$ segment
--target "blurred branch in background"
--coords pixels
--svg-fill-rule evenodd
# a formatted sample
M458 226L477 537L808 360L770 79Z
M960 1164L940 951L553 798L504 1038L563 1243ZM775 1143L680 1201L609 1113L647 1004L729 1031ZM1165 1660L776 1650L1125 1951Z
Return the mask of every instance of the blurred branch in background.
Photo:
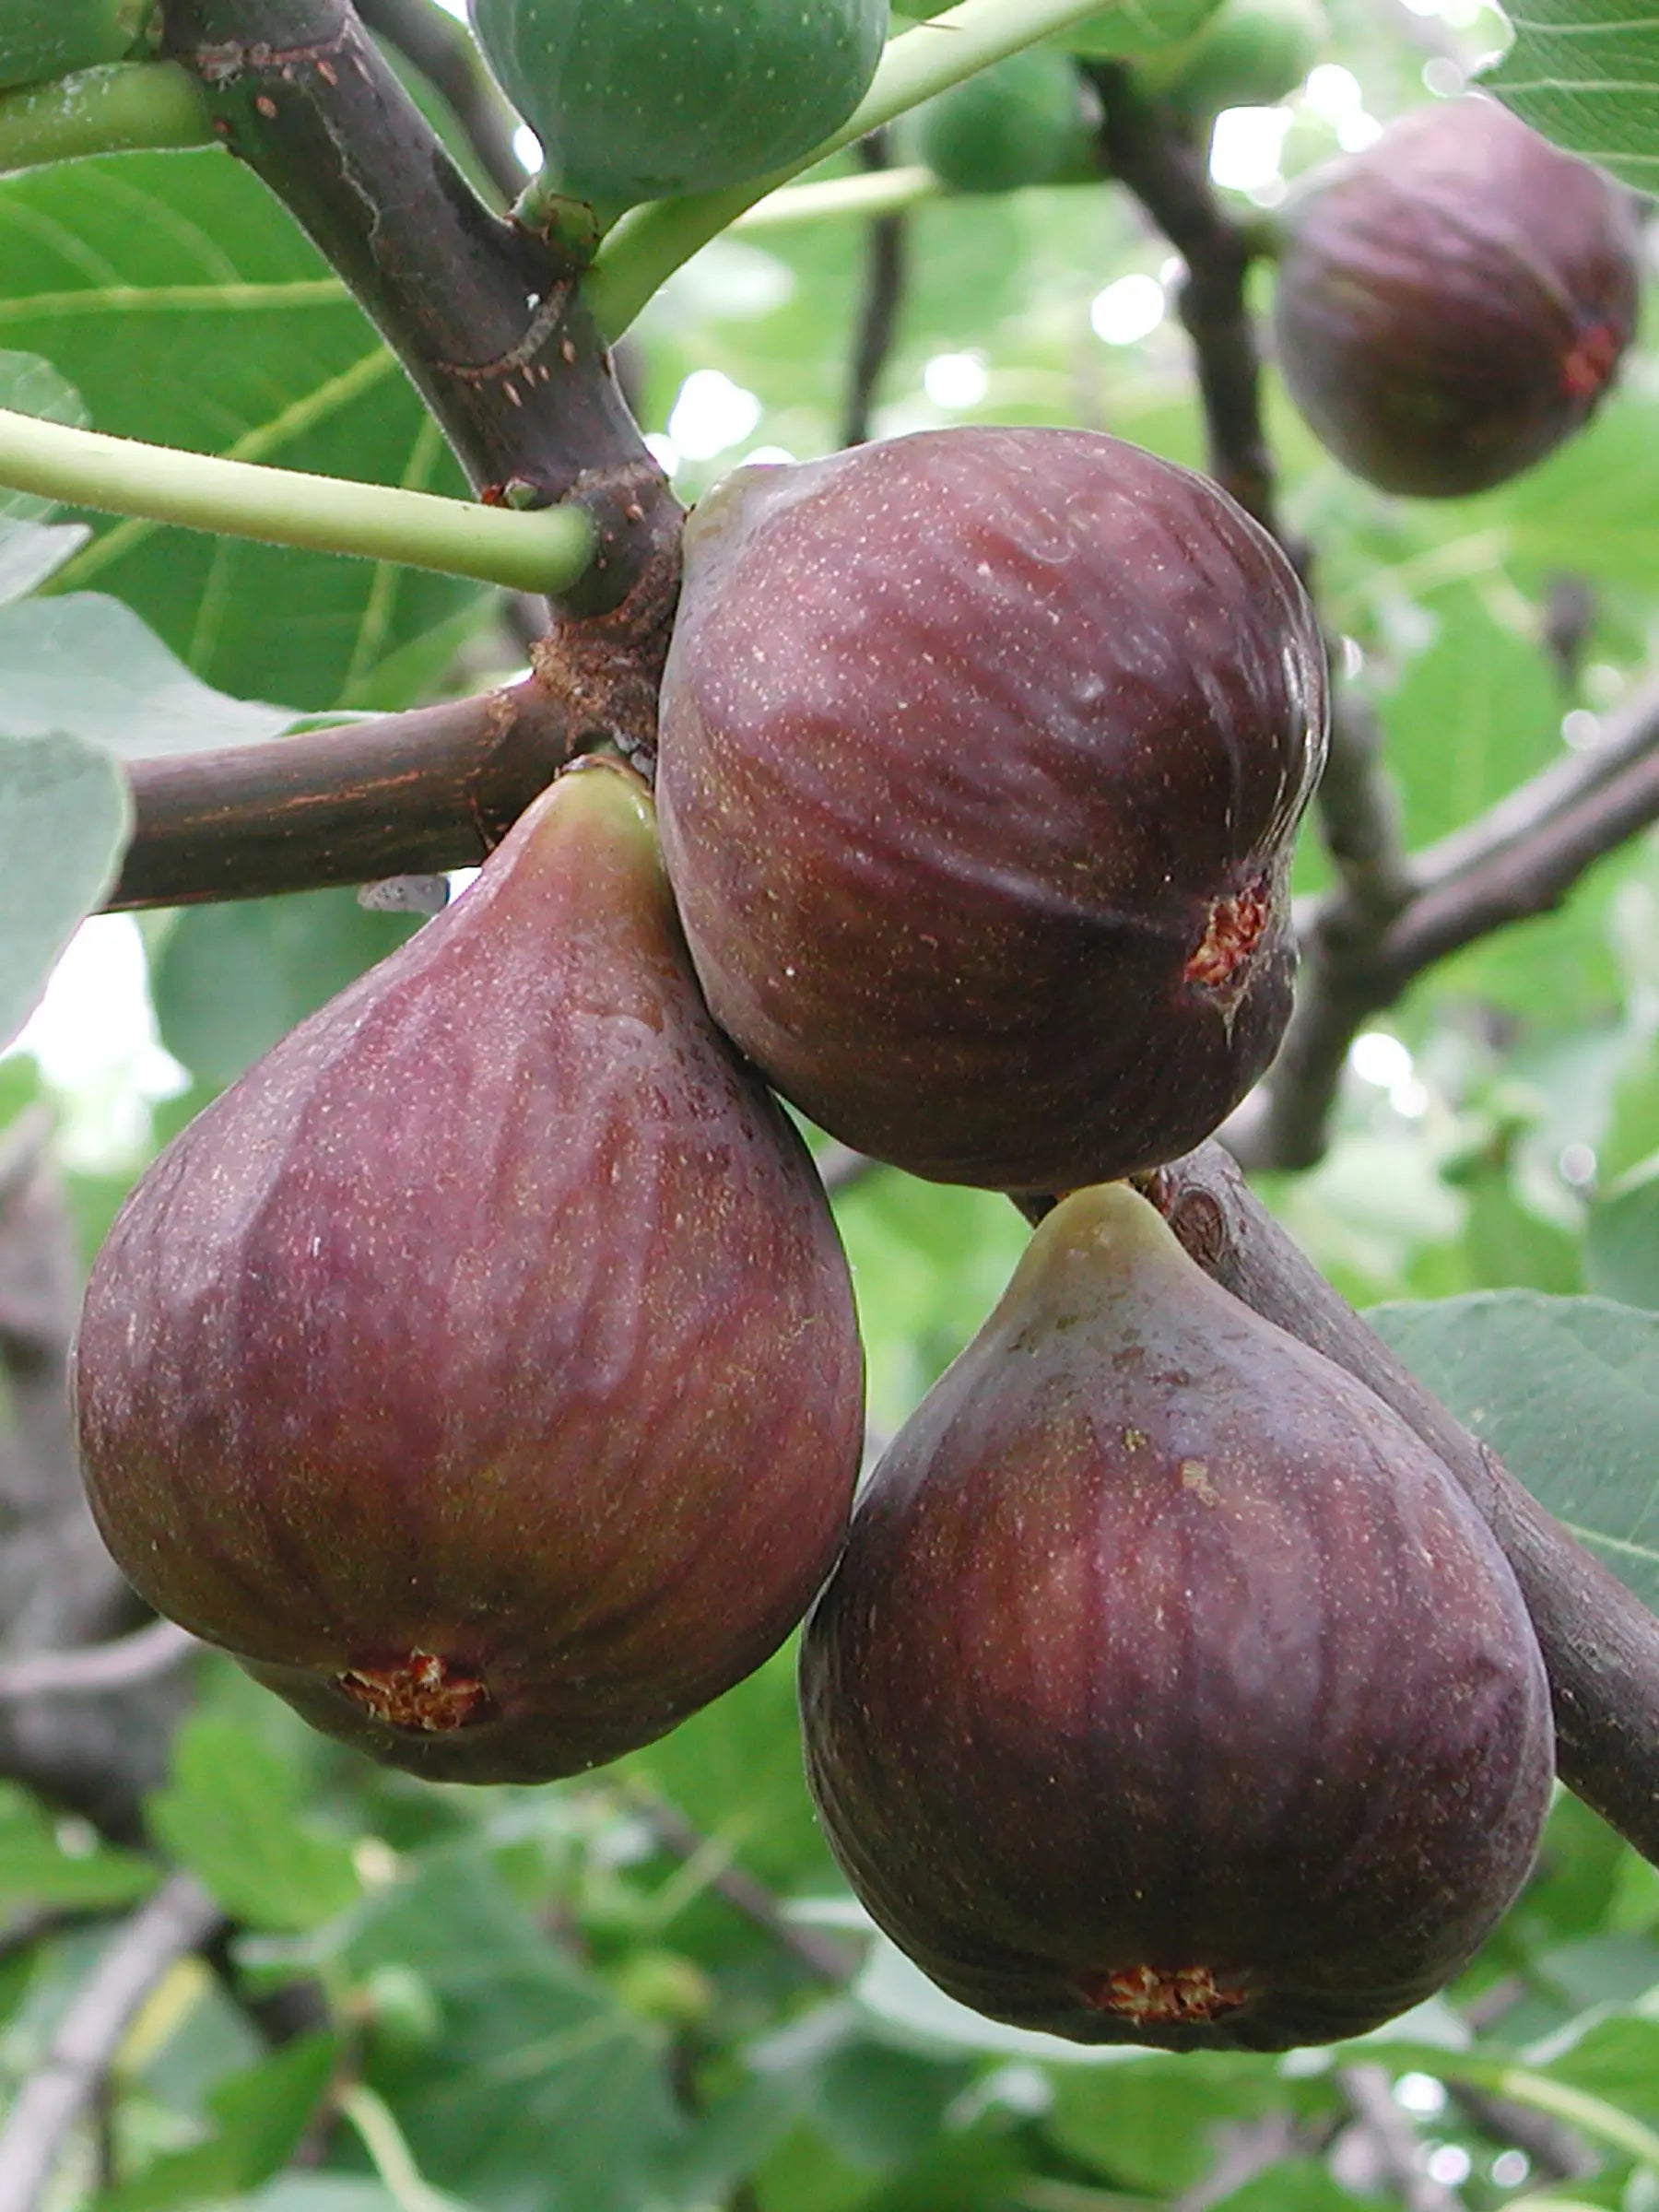
M180 1959L206 1942L224 1916L193 1875L175 1874L144 1903L120 1929L63 2016L41 2065L23 2083L0 2137L0 2212L39 2212L59 2159L77 2125L95 2105L119 2047L145 2001Z
M1254 518L1283 542L1277 515L1273 465L1263 425L1260 400L1261 352L1244 293L1249 266L1262 250L1260 241L1228 218L1209 182L1206 147L1171 110L1139 93L1126 66L1109 63L1088 65L1084 73L1099 93L1102 111L1100 143L1104 165L1137 200L1186 265L1176 298L1179 316L1193 344L1207 437L1209 474Z
M1407 861L1404 889L1370 901L1351 880L1313 903L1299 932L1304 956L1295 1010L1278 1058L1261 1089L1240 1109L1223 1133L1230 1149L1249 1169L1310 1166L1323 1155L1349 1046L1368 1018L1396 1001L1418 975L1449 955L1495 930L1556 908L1594 865L1659 819L1659 677L1649 677L1601 722L1598 739L1590 748L1553 763L1463 830Z
M67 1394L67 1361L79 1300L79 1267L63 1193L48 1159L52 1118L43 1109L29 1109L0 1135L0 1378L4 1384L4 1426L0 1426L0 1513L7 1536L0 1554L0 1660L27 1667L87 1643L99 1643L130 1624L138 1606L99 1540L83 1496ZM0 1704L0 1772L89 1818L106 1833L127 1839L139 1833L141 1795L162 1777L171 1729L188 1690L185 1684L151 1676L100 1698L55 1696L49 1680Z
M865 236L863 294L840 441L843 447L864 443L869 437L871 417L879 382L895 341L905 281L908 217L903 211L878 216L868 224ZM891 167L888 133L877 130L860 142L858 150L867 171L879 172Z

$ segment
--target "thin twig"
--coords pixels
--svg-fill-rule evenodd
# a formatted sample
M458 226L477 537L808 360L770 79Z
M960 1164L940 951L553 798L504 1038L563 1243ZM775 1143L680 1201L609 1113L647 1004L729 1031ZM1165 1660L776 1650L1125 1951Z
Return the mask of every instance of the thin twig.
M1300 929L1303 962L1296 1008L1281 1051L1265 1084L1226 1127L1226 1143L1250 1167L1307 1167L1322 1156L1349 1046L1365 1021L1397 1000L1422 971L1487 934L1556 908L1594 865L1659 818L1659 678L1644 683L1617 717L1608 717L1604 742L1591 752L1552 765L1464 830L1425 853L1412 865L1409 895L1390 920L1382 911L1368 915L1344 892L1318 900Z
M908 217L899 211L877 217L867 225L862 307L840 439L843 448L861 444L868 439L876 393L895 341L905 281ZM891 161L886 132L875 132L860 143L859 153L868 171L886 170Z
M1338 2069L1336 2084L1360 2131L1375 2171L1362 2185L1374 2192L1379 2183L1392 2191L1405 2212L1462 2212L1463 2199L1423 2171L1421 2140L1407 2113L1395 2102L1388 2072L1378 2065L1359 2065Z
M68 2007L48 2046L43 2061L24 2083L0 2136L0 2212L38 2212L61 2153L75 2128L88 2112L138 2008L176 1961L207 1939L223 1917L218 1905L192 1875L176 1873L125 1923Z
M793 1922L771 1889L742 1868L729 1864L712 1872L707 1886L817 1977L838 1985L846 1983L857 1971L858 1960L852 1949L831 1936ZM707 1849L709 1840L668 1801L653 1797L640 1802L640 1809L663 1850L683 1864Z
M1335 1361L1380 1396L1436 1454L1480 1512L1510 1562L1528 1607L1551 1682L1559 1774L1571 1788L1648 1859L1659 1864L1659 1619L1594 1558L1409 1371L1321 1275L1256 1199L1230 1155L1213 1139L1159 1173L1148 1189L1184 1245L1215 1278L1263 1316Z
M1260 248L1253 235L1229 219L1209 182L1205 147L1171 110L1140 93L1124 65L1106 62L1084 70L1101 98L1101 151L1107 167L1135 196L1186 264L1177 308L1193 345L1209 448L1208 471L1254 518L1277 537L1273 468L1260 406L1260 351L1245 297L1245 276Z
M90 1694L130 1687L163 1674L203 1648L195 1638L169 1620L157 1620L140 1630L103 1644L37 1654L0 1665L0 1700L14 1700L43 1695Z

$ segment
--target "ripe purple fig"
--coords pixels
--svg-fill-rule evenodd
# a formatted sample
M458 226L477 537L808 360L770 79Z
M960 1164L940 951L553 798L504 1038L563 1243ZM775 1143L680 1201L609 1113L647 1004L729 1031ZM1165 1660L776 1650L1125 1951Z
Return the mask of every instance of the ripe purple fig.
M846 1551L805 1630L800 1677L809 1777L830 1843L877 1923L952 1996L996 2018L1087 2042L1277 2049L1359 2034L1427 1996L1455 1973L1513 1897L1533 1862L1552 1780L1552 1730L1545 1669L1515 1580L1488 1531L1436 1457L1362 1385L1230 1298L1188 1258L1153 1208L1122 1183L1076 1194L1045 1218L994 1316L908 1423L861 1494Z
M1167 1161L1207 1135L1267 1065L1288 1017L1293 960L1285 889L1293 831L1323 758L1325 707L1322 644L1300 583L1270 538L1210 481L1106 436L1064 429L963 427L866 446L802 465L742 469L699 506L687 531L685 584L663 688L658 792L665 852L699 973L716 1018L782 1093L849 1146L931 1179L1019 1191L1061 1190Z
M1632 199L1599 171L1556 147L1488 97L1471 96L1417 111L1396 122L1371 147L1316 173L1288 216L1274 309L1279 358L1292 396L1321 441L1352 472L1386 491L1426 497L1469 495L1504 482L1541 460L1584 423L1598 403L1636 329L1640 236Z
M534 804L455 904L285 1039L189 1126L135 1189L96 1262L74 1370L85 1471L98 1525L132 1583L159 1610L230 1652L324 1731L435 1780L529 1782L580 1771L653 1739L754 1669L798 1621L843 1538L861 1442L861 1359L846 1267L823 1193L794 1131L707 1017L679 937L643 786L616 763L573 768Z

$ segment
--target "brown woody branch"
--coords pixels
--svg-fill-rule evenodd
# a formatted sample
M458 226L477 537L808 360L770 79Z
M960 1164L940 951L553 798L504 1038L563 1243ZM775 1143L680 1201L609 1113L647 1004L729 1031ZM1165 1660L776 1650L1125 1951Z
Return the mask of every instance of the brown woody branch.
M866 226L863 298L840 440L843 449L867 441L876 394L894 345L905 284L909 220L902 212L875 218ZM859 154L867 170L879 171L891 165L887 133L876 131L860 142Z
M255 171L316 244L391 344L482 497L532 506L573 497L594 515L599 548L588 572L563 602L567 613L584 616L616 607L661 553L677 505L634 426L580 289L581 264L568 252L484 206L375 46L348 0L163 0L163 51L200 76L223 142Z
M577 740L570 703L534 677L502 690L245 747L136 761L128 768L136 817L134 837L108 905L112 910L257 896L442 870L477 863L570 757Z
M1263 1316L1332 1359L1377 1394L1436 1453L1482 1514L1512 1567L1533 1618L1550 1678L1561 1778L1647 1859L1659 1863L1659 1620L1564 1529L1398 1360L1265 1212L1228 1152L1213 1140L1159 1173L1149 1191L1182 1242L1211 1276Z
M1209 182L1206 147L1173 110L1136 90L1131 73L1121 64L1097 64L1085 69L1101 101L1100 147L1104 165L1135 196L1186 264L1176 304L1182 324L1192 340L1207 436L1209 473L1264 526L1277 536L1273 465L1263 425L1260 403L1260 349L1244 294L1248 269L1261 249L1258 240L1227 218Z
M1225 1141L1251 1167L1309 1166L1322 1155L1349 1045L1364 1022L1396 1001L1418 975L1451 954L1501 927L1554 910L1594 865L1659 818L1659 679L1649 679L1605 723L1601 742L1590 752L1556 763L1501 801L1488 815L1410 862L1402 902L1367 911L1346 886L1315 903L1300 932L1304 962L1296 1007L1281 1053L1263 1088L1229 1123Z
M518 119L495 84L475 43L462 25L429 0L354 0L362 23L397 51L441 95L464 130L483 171L508 204L513 200L527 180L513 144Z

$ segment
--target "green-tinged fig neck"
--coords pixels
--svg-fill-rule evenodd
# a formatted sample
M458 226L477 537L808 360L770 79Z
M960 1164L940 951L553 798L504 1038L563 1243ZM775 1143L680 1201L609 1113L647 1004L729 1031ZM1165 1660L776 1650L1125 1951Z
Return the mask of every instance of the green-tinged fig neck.
M1185 1252L1155 1207L1125 1182L1112 1182L1076 1191L1056 1205L1036 1228L987 1329L1029 1322L1036 1312L1062 1325L1081 1316L1080 1299L1093 1310L1104 1291L1148 1270L1188 1285L1216 1288Z
M654 801L647 784L630 766L609 754L583 755L570 765L527 806L499 851L503 854L531 846L551 855L566 840L595 833L618 844L631 844L653 876L665 878L658 846Z

